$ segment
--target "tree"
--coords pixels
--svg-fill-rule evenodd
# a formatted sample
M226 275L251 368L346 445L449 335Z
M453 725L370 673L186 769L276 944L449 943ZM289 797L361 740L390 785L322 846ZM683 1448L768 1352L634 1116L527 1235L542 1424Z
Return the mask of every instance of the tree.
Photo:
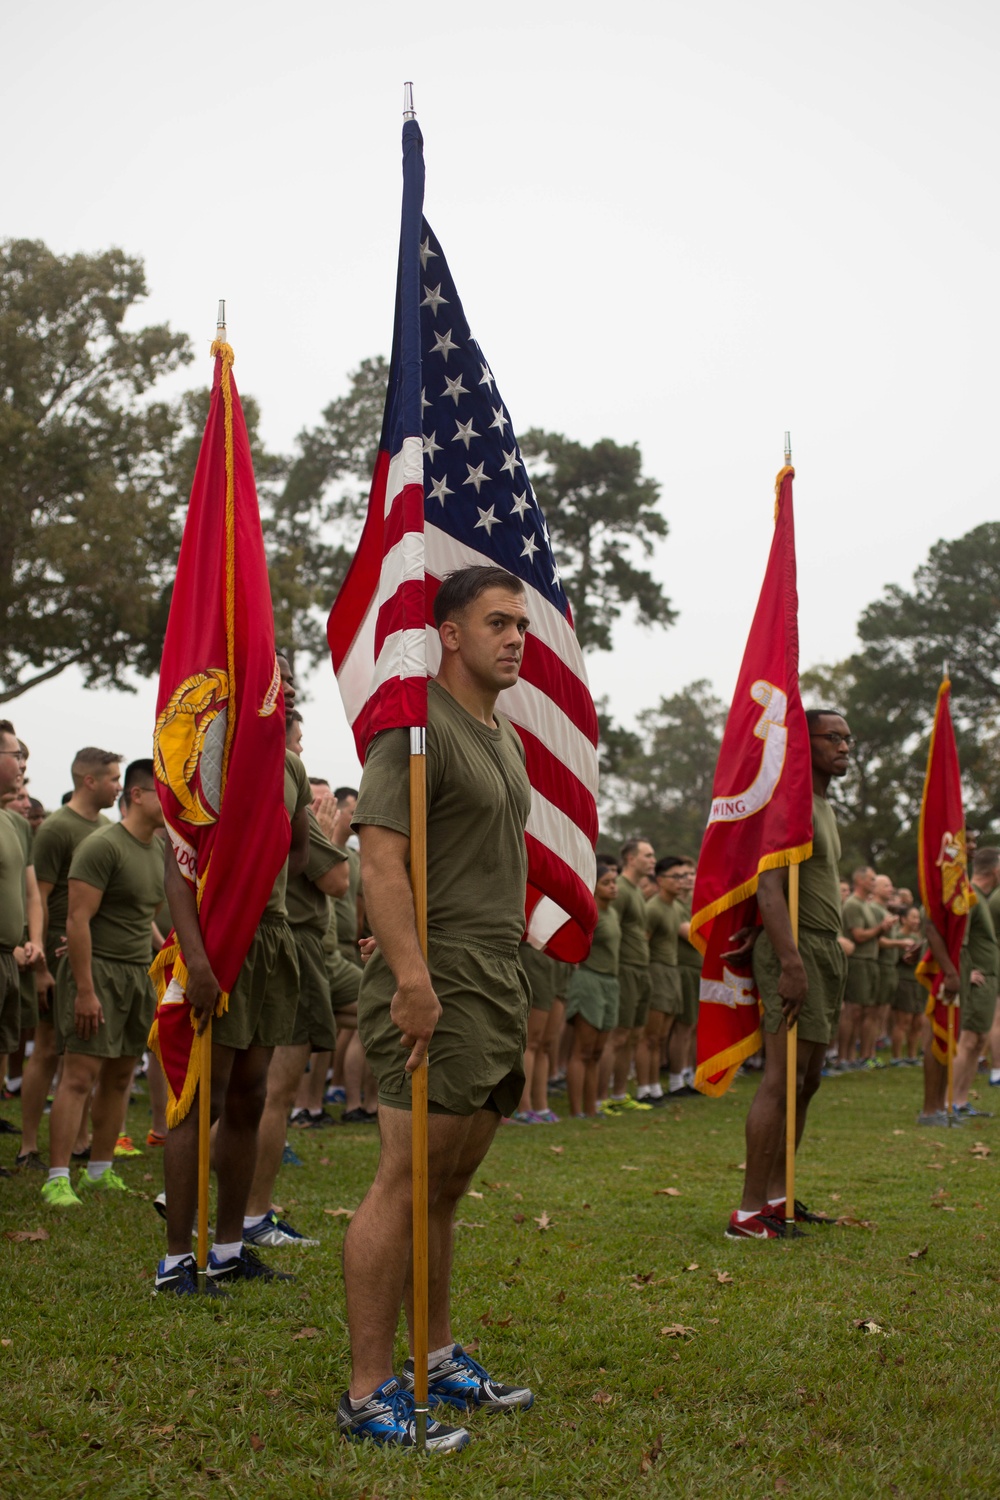
M958 539L939 541L915 575L911 591L894 584L862 612L859 628L863 649L835 667L821 667L803 675L802 688L808 705L838 707L845 712L857 741L848 778L831 786L831 797L838 805L845 869L857 863L885 863L896 878L913 887L916 879L916 836L930 728L943 667L947 662L952 682L952 711L963 774L968 825L982 833L1000 820L1000 758L997 751L998 709L1000 702L1000 523L984 523Z
M621 729L609 720L605 702L599 706L604 846L641 834L650 839L658 854L681 853L697 857L711 804L713 779L727 713L726 705L713 694L707 681L699 680L637 715L637 732Z
M610 650L613 624L627 604L633 604L641 624L668 626L677 618L660 584L632 559L651 556L655 540L667 536L668 524L658 508L660 485L642 472L642 458L637 444L620 445L606 438L588 447L557 434L530 429L520 444L537 498L546 518L565 588L572 605L577 635L584 649Z
M96 255L57 256L39 241L0 241L0 614L0 703L78 663L88 684L127 686L122 674L150 645L160 591L177 554L173 515L179 497L170 479L182 421L174 406L148 398L159 378L192 358L187 338L161 325L125 331L125 315L147 293L142 261L115 249Z

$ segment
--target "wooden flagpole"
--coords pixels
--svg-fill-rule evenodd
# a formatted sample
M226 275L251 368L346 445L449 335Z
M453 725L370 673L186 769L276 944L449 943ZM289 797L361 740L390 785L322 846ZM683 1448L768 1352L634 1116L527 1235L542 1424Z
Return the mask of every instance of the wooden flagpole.
M960 1123L955 1120L954 1109L954 1058L955 1054L954 1019L956 1008L955 997L947 996L947 1014L948 1018L947 1035L947 1086L946 1109L949 1124Z
M411 1076L412 1184L412 1260L414 1391L417 1449L425 1451L428 1412L428 1063L426 1056ZM410 876L418 938L425 958L427 951L426 729L410 728Z
M786 1142L785 1165L785 1220L790 1235L795 1228L795 1169L797 1114L797 1023L786 1027ZM788 907L793 941L798 945L799 907L799 864L792 864L789 869L788 892ZM792 457L789 431L785 431L784 460L786 467L790 466Z

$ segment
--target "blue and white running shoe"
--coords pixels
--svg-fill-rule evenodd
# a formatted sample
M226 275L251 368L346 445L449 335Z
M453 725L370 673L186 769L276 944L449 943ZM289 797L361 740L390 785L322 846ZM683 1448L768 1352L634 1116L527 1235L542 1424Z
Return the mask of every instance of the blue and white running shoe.
M534 1397L530 1388L507 1386L492 1379L484 1368L456 1343L451 1355L430 1372L428 1392L430 1405L446 1403L464 1411L480 1410L494 1412L517 1408L528 1409L533 1405ZM408 1390L412 1391L414 1380L413 1362L411 1357L404 1364L402 1378Z
M337 1412L338 1427L345 1437L354 1441L368 1440L385 1445L393 1444L406 1448L416 1446L416 1418L412 1394L402 1389L398 1380L393 1376L375 1390L361 1409L356 1411L350 1401L348 1391L342 1395ZM433 1452L457 1451L467 1445L471 1436L464 1427L449 1427L429 1418L426 1429L426 1449Z
M273 1209L254 1225L243 1229L243 1241L244 1245L265 1246L273 1248L294 1245L304 1248L320 1245L319 1239L308 1238L296 1230L288 1223L279 1219Z

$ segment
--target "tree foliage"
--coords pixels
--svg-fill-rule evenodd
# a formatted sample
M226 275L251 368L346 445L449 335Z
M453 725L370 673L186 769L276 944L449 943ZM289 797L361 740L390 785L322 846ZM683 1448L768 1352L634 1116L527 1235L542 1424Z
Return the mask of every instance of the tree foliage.
M603 845L609 847L629 837L641 835L650 839L657 854L687 854L697 858L711 803L712 784L727 713L726 705L712 693L709 683L701 679L639 714L635 732L616 726L608 716L606 703L599 705Z
M530 429L520 443L535 492L548 524L564 587L572 605L577 635L584 649L611 650L612 627L626 605L633 605L642 625L670 626L677 617L660 584L634 559L651 557L655 542L668 534L668 523L658 508L661 486L643 473L639 444L621 445L605 438L588 447L557 434Z
M172 518L178 497L173 481L175 447L183 424L175 407L149 398L156 381L192 357L187 339L161 324L126 332L126 314L147 292L142 262L115 248L97 255L57 256L39 241L10 240L0 243L0 620L0 703L79 662L87 684L125 685L122 674L150 644L159 594L177 553Z

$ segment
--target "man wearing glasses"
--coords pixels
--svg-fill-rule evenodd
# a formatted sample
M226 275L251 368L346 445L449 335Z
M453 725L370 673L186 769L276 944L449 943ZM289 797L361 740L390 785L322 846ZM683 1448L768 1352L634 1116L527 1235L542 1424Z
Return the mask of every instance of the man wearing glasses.
M5 811L0 810L0 1080L5 1076L8 1056L17 1052L20 1038L20 975L13 951L22 943L25 923L24 884L24 852L12 819ZM0 797L16 792L22 780L25 757L11 722L0 718ZM0 1175L10 1175L0 1167Z
M852 738L841 714L823 709L806 712L811 747L813 795L813 849L811 858L799 865L799 922L797 939L793 936L787 901L787 868L761 871L757 895L763 929L753 949L753 970L763 1007L764 1075L747 1117L744 1190L740 1208L732 1214L725 1233L728 1238L776 1239L785 1235L786 1026L797 1023L797 1141L801 1141L808 1105L819 1086L825 1053L836 1028L843 997L848 962L840 943L839 832L826 792L832 778L846 775ZM822 1222L821 1218L795 1202L795 1222Z

